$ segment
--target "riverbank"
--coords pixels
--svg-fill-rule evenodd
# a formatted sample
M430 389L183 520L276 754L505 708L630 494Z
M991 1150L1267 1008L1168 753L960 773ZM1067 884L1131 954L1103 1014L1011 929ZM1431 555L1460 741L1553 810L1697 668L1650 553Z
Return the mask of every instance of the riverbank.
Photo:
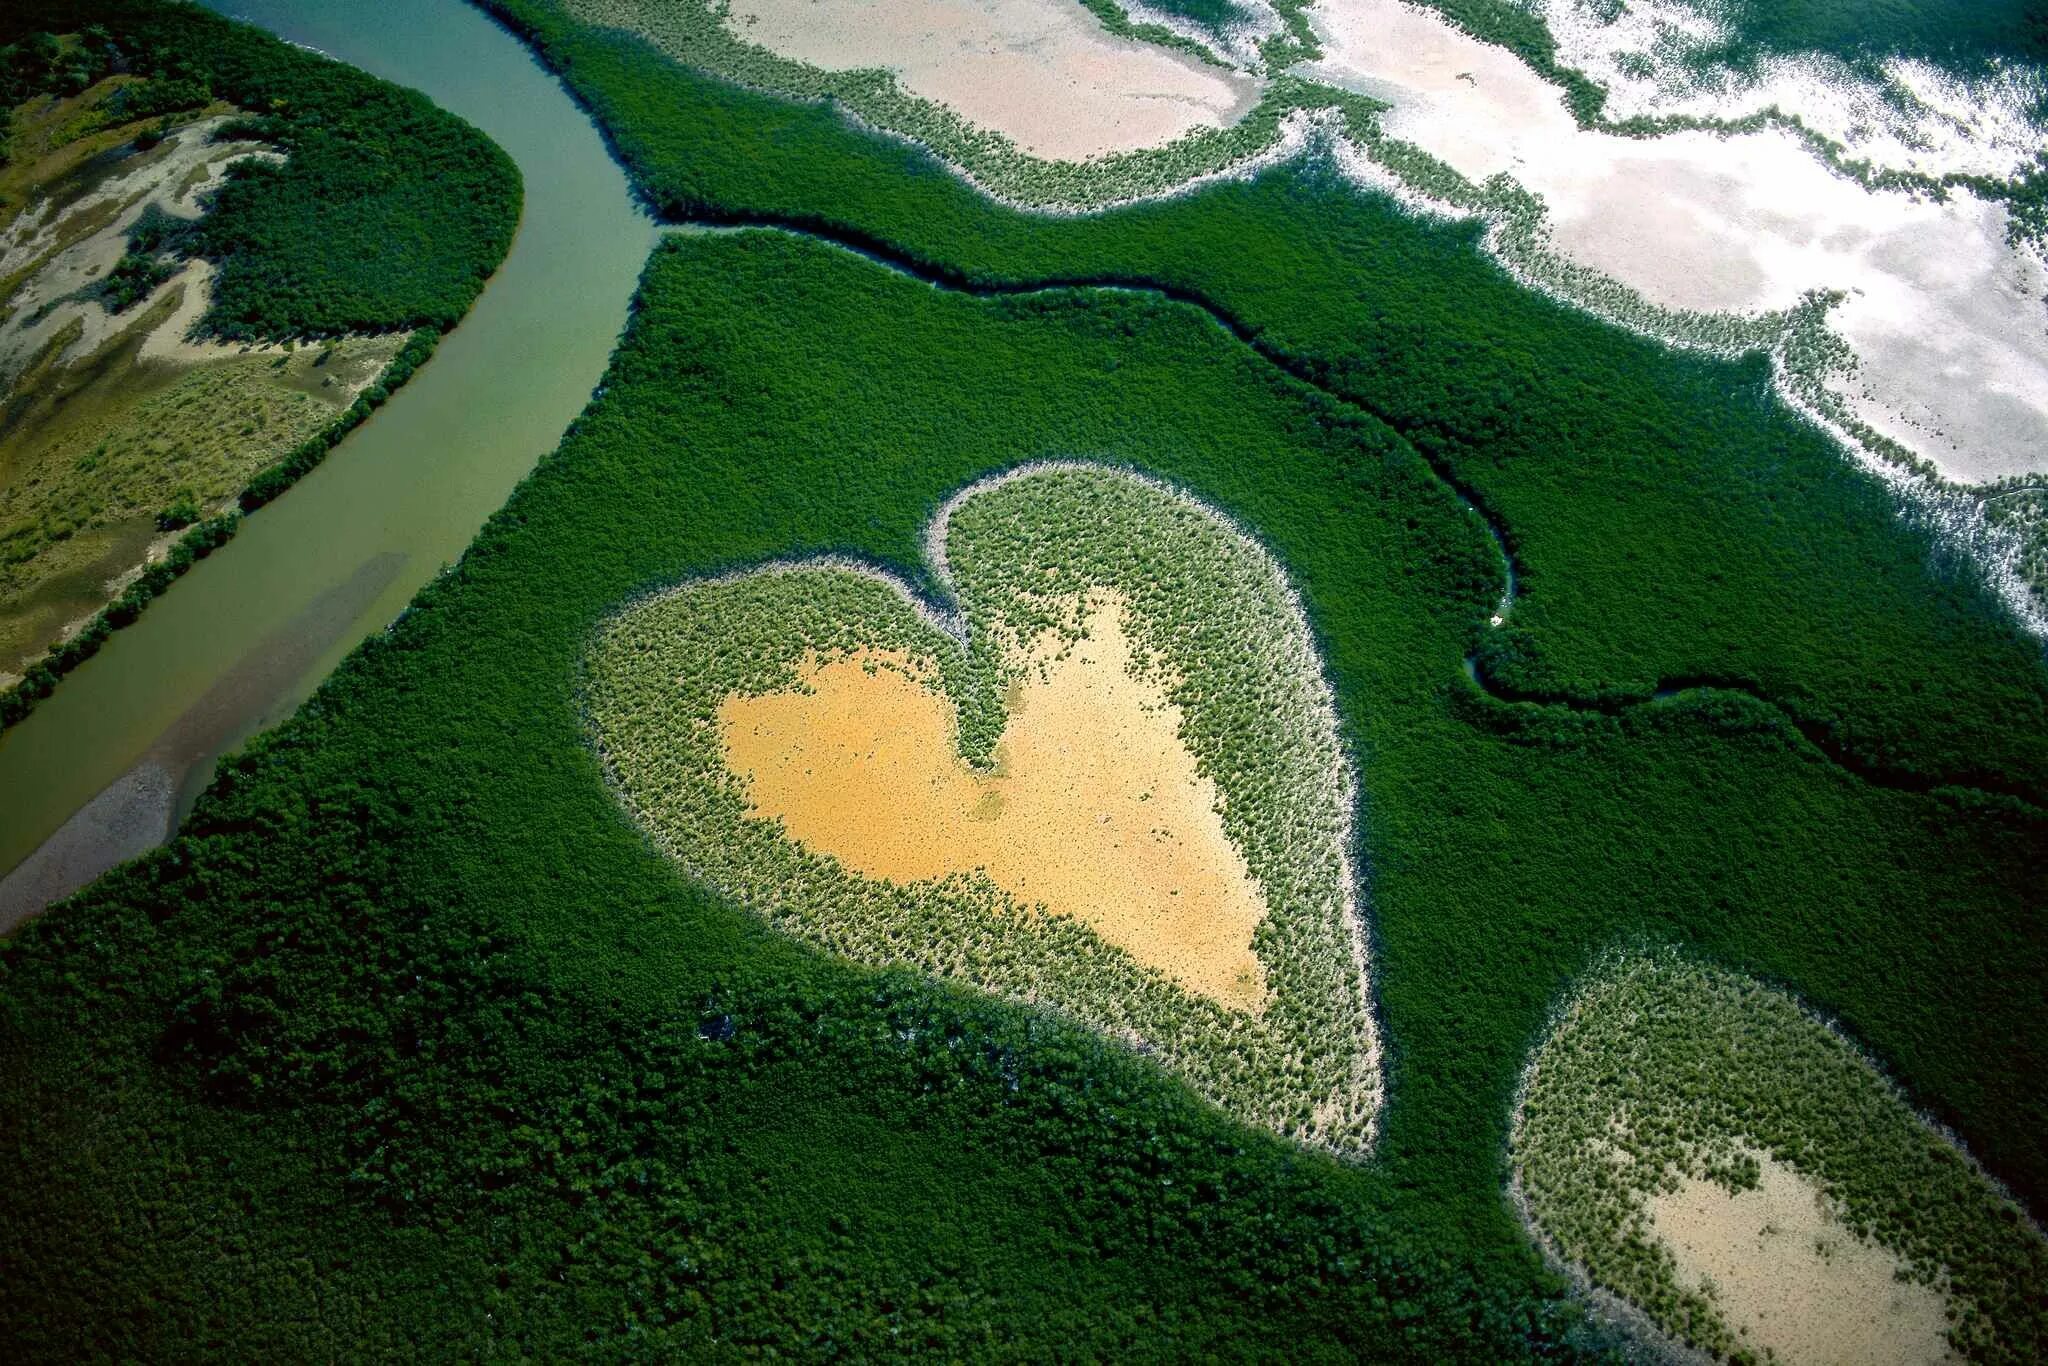
M216 8L415 90L479 128L517 162L527 187L518 238L470 312L422 370L283 499L265 508L67 679L28 719L0 734L0 869L14 869L69 818L167 744L182 718L268 642L295 641L294 663L233 692L233 702L197 746L172 745L173 824L193 800L219 754L286 716L349 648L387 623L463 545L584 405L626 317L628 297L655 234L589 121L507 33L456 0L424 5L388 1L366 20L364 5L332 0L223 1ZM312 610L325 594L386 553L397 567L342 615ZM75 886L130 852L110 841L68 879Z

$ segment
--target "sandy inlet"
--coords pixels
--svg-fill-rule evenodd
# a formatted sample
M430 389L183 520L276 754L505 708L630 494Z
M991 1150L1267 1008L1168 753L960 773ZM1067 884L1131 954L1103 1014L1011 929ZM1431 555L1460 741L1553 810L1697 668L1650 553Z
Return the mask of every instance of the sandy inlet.
M726 23L736 37L824 70L885 69L910 94L944 105L974 125L1002 133L1028 153L1045 159L1076 161L1164 145L1197 130L1231 125L1256 102L1257 86L1248 76L1210 66L1182 52L1116 38L1075 0L732 0Z
M1770 129L1733 137L1690 131L1641 140L1579 129L1555 88L1505 49L1477 41L1434 14L1393 0L1326 0L1312 11L1326 54L1304 74L1387 101L1386 130L1438 157L1476 183L1504 173L1545 201L1553 248L1669 307L1707 312L1752 312L1785 308L1813 289L1845 292L1829 323L1855 351L1861 370L1836 387L1861 417L1966 483L2048 468L2048 272L2033 251L2008 244L2006 208L1959 192L1943 204L1900 191L1873 192L1829 170L1789 134Z
M1946 1298L1933 1287L1897 1278L1902 1264L1889 1251L1860 1239L1831 1215L1818 1188L1788 1166L1762 1155L1759 1188L1734 1195L1708 1179L1686 1179L1675 1192L1657 1193L1648 1204L1652 1227L1676 1260L1680 1283L1697 1290L1707 1285L1728 1325L1753 1349L1768 1349L1789 1366L1910 1366L1956 1359L1947 1344Z
M1180 714L1156 681L1133 674L1131 649L1115 604L1092 612L1085 637L1057 657L1045 649L1014 691L993 772L978 772L959 758L954 707L905 656L872 652L807 664L800 689L724 699L718 713L727 766L744 780L754 815L781 821L790 838L866 877L911 885L979 871L1019 902L1078 919L1146 966L1229 1008L1258 1012L1268 997L1263 966L1251 947L1265 905L1219 815L1220 797L1179 738Z

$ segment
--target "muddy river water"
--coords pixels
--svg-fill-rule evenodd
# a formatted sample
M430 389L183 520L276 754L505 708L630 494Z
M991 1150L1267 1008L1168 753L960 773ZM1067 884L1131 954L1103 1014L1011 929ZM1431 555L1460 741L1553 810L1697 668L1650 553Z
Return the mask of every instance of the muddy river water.
M460 0L208 0L213 8L422 92L490 135L517 163L526 182L523 221L508 258L468 316L408 384L286 496L249 517L232 543L196 567L0 742L0 933L115 863L163 841L204 786L216 757L289 714L356 643L388 624L422 585L453 560L586 403L625 321L631 292L658 229L633 203L627 182L590 121L518 41Z

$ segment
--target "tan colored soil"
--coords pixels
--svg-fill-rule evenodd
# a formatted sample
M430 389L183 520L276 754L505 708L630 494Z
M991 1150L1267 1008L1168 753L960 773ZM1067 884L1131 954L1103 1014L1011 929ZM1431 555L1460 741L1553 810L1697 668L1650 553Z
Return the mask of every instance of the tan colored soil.
M1130 645L1113 602L1091 614L1087 638L1030 673L1015 691L993 773L977 772L959 758L954 708L904 656L866 652L804 669L805 690L727 698L718 712L727 765L746 781L753 812L782 822L790 838L866 877L916 884L979 870L1018 901L1079 919L1139 962L1229 1008L1257 1013L1268 999L1264 970L1251 945L1265 905L1219 815L1220 797L1179 738L1180 715L1158 683L1132 674Z
M122 315L110 313L97 300L79 295L113 269L127 249L129 231L151 205L177 218L197 218L204 199L220 186L232 162L249 158L278 160L278 153L255 142L213 143L210 138L228 119L220 115L191 123L149 152L135 155L106 174L89 192L66 205L44 200L30 205L0 233L0 277L21 279L4 303L12 311L0 324L0 393L15 383L31 359L59 334L73 334L58 359L68 365L92 354L123 331L137 318L190 281L194 283L171 325L189 326L208 300L211 270L187 268ZM163 342L165 358L175 358L182 331ZM93 230L76 234L72 225L89 221Z
M975 125L1001 132L1033 156L1072 161L1165 145L1199 128L1232 125L1256 100L1256 84L1248 77L1211 67L1186 54L1114 37L1075 0L733 0L726 23L737 37L825 70L886 69L907 93L945 105Z
M1831 1215L1817 1187L1787 1165L1762 1156L1760 1188L1731 1196L1725 1188L1705 1179L1687 1180L1676 1192L1654 1196L1649 1207L1653 1227L1677 1261L1680 1282L1696 1289L1708 1281L1725 1320L1754 1348L1768 1349L1790 1366L1904 1366L1955 1359L1946 1340L1946 1296L1931 1286L1896 1279L1901 1262L1885 1249L1860 1239Z

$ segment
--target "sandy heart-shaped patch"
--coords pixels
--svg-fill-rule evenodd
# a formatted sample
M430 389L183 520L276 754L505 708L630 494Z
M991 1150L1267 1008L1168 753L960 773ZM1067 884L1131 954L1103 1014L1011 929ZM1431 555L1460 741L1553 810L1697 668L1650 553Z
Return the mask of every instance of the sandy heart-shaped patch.
M1330 696L1300 605L1271 556L1223 516L1180 491L1101 465L1031 465L964 490L933 521L927 555L958 610L931 606L894 578L849 560L786 563L684 585L636 603L602 627L589 655L585 695L596 743L619 799L655 841L689 871L797 937L865 964L912 966L1067 1015L1151 1054L1237 1117L1343 1155L1360 1156L1370 1144L1382 1089L1351 850L1353 787Z

